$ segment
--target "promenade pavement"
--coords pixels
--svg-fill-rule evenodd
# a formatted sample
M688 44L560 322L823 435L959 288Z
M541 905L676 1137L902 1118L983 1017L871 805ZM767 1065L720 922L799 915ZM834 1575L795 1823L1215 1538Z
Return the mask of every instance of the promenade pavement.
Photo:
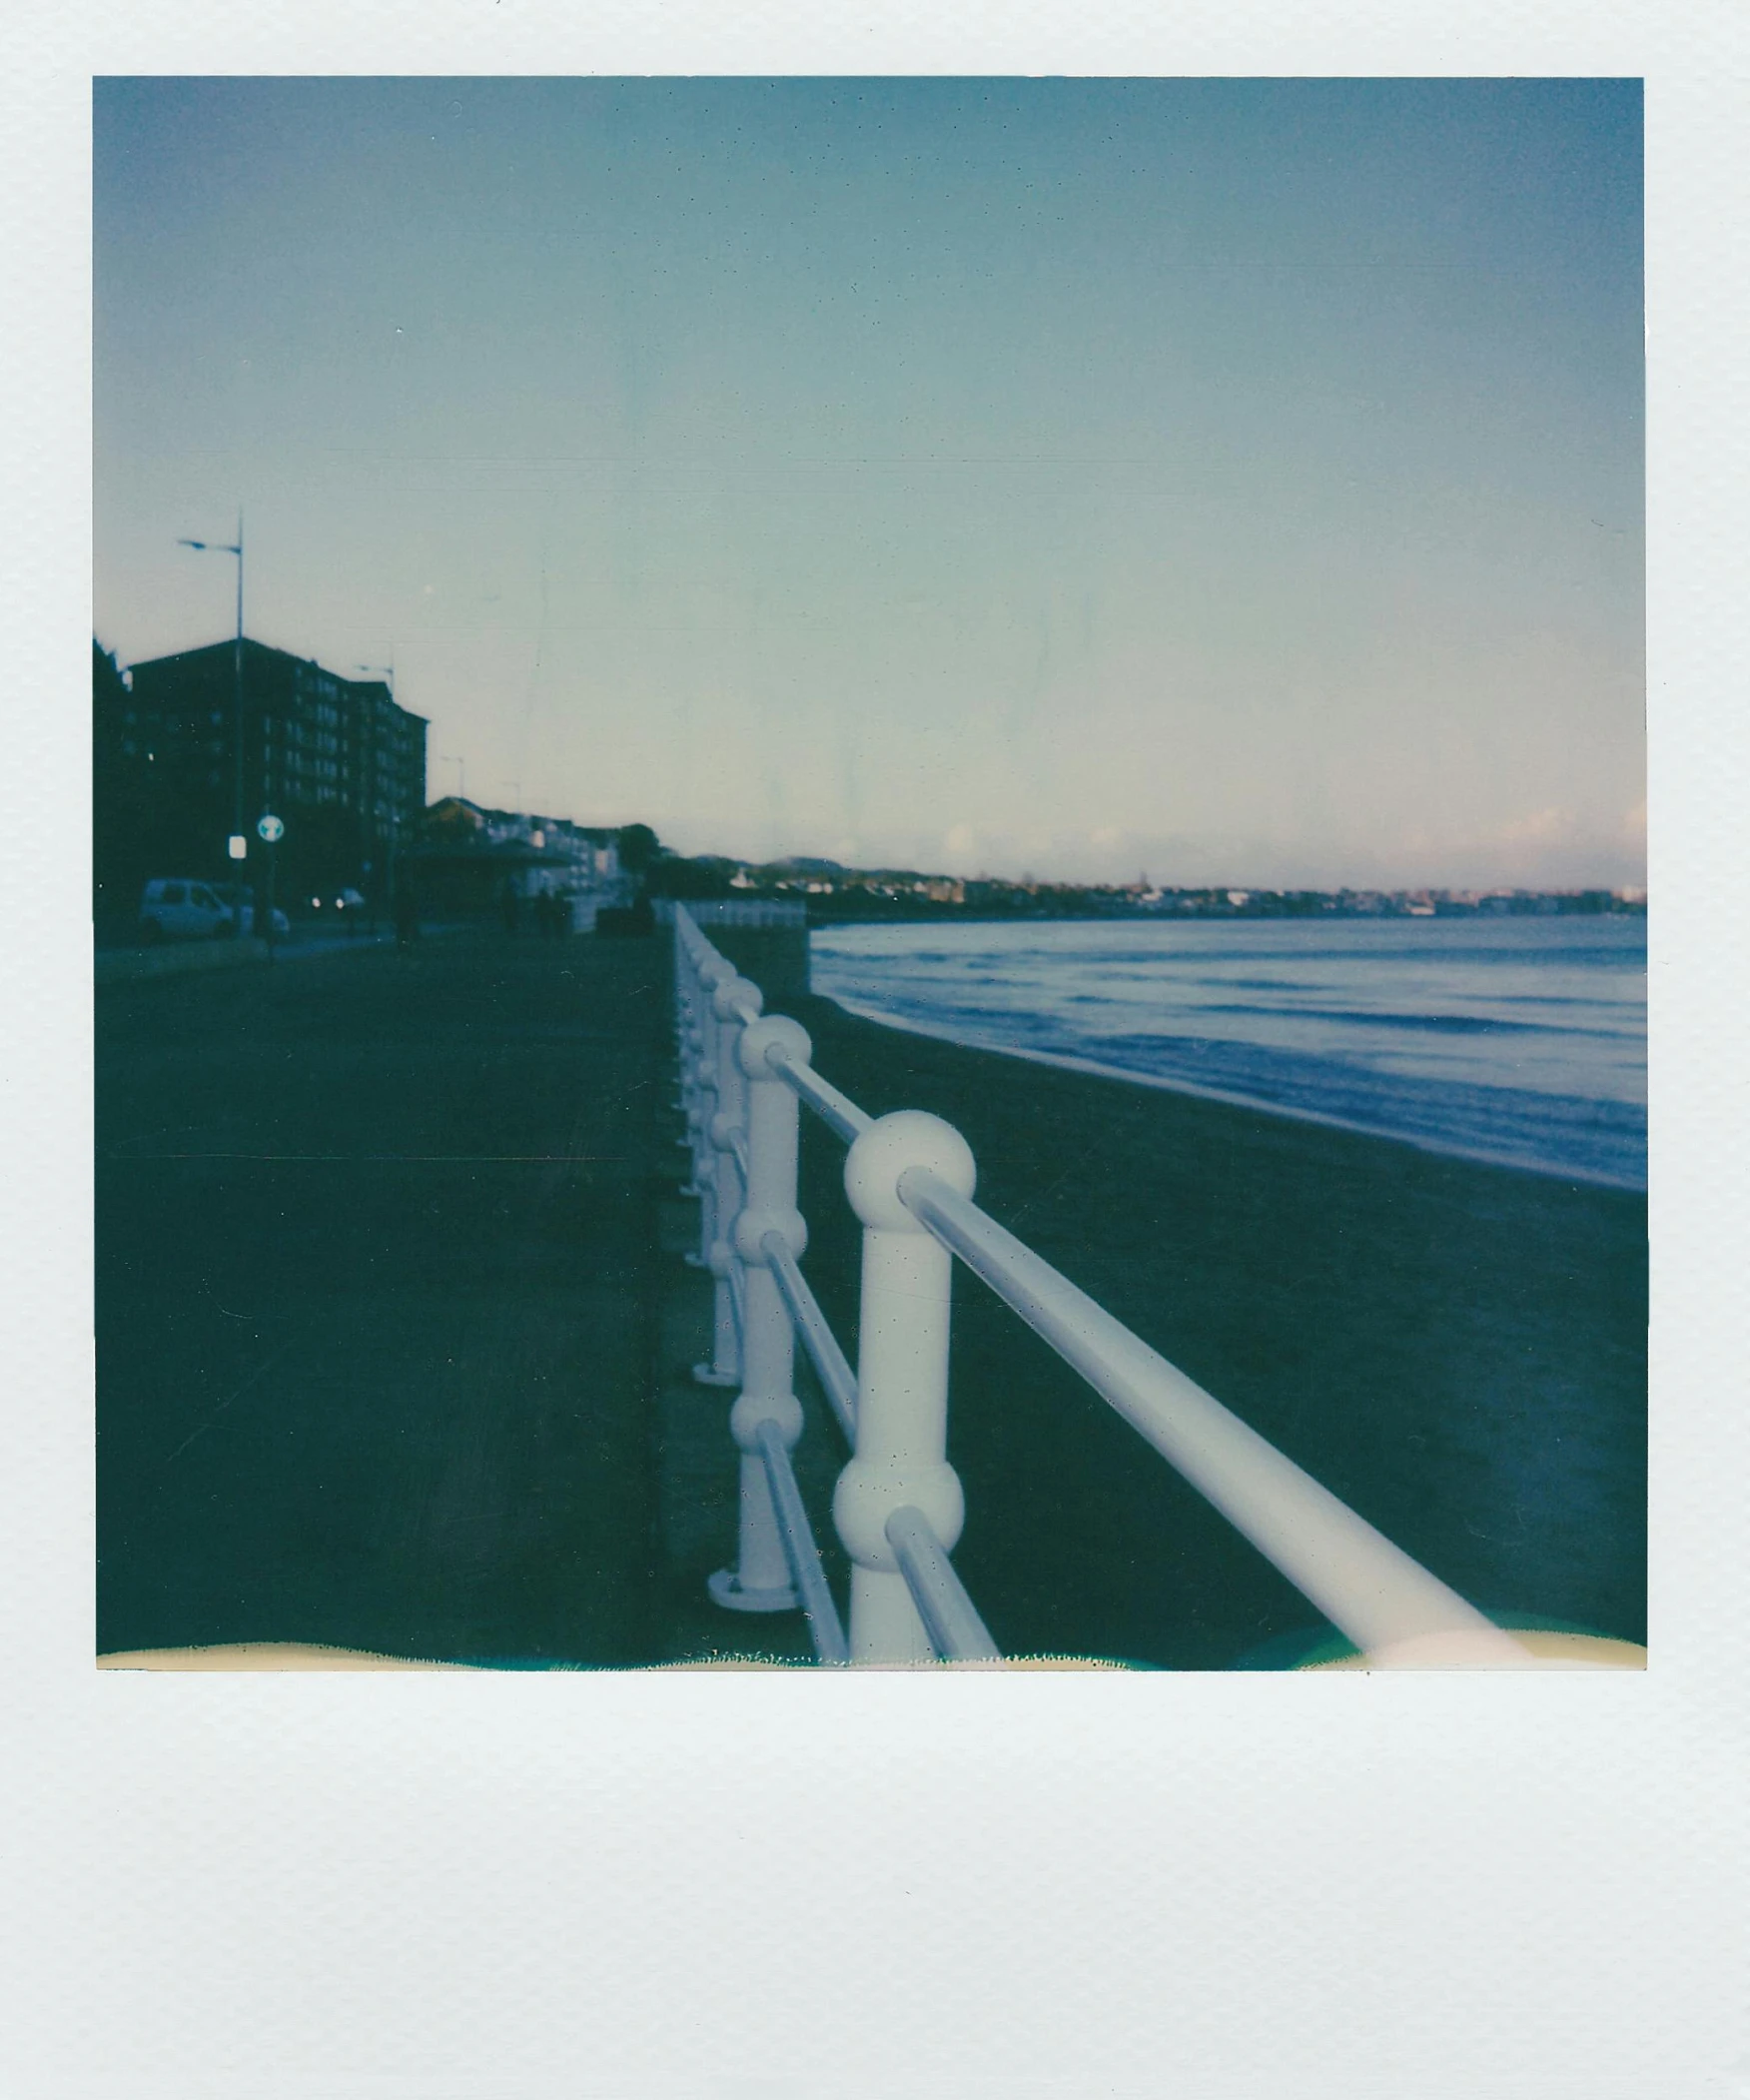
M235 970L100 986L95 1034L100 1651L288 1640L450 1660L623 1666L698 1651L712 1629L691 1595L733 1535L723 1396L684 1392L684 1366L704 1328L704 1285L677 1260L689 1213L674 1194L685 1164L661 1105L671 1093L662 942L508 939L497 933L327 957L320 968ZM715 1510L689 1517L683 1568L665 1543L661 1481L666 1435L677 1466L721 1481ZM775 1654L796 1647L799 1625L774 1628Z

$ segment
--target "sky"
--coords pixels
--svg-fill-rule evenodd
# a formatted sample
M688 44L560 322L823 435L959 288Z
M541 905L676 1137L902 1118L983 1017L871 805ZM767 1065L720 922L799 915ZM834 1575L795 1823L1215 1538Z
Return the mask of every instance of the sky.
M398 697L431 720L430 789L596 822L647 821L679 849L1073 879L1272 885L1619 885L1645 882L1640 90L1630 81L100 80L94 158L94 621L125 664L230 633L234 566L176 545L247 524L249 633L345 672L394 661Z

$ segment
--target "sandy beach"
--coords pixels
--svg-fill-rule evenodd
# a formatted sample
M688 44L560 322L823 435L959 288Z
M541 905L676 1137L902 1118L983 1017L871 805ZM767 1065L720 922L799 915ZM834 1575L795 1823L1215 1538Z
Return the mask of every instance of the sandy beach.
M811 1030L817 1066L870 1113L920 1106L953 1121L975 1148L983 1205L1157 1348L1461 1592L1491 1612L1645 1640L1646 1204L1641 1196L1423 1153L1411 1146L930 1040L851 1016L825 998L782 1001ZM955 1560L1000 1643L1011 1653L1069 1652L1195 1669L1298 1659L1322 1633L1314 1612L980 1283L959 1272L949 1453L965 1484L969 1519ZM807 1270L848 1348L855 1327L856 1228L841 1193L842 1147L811 1121L804 1137L803 1206L811 1225Z

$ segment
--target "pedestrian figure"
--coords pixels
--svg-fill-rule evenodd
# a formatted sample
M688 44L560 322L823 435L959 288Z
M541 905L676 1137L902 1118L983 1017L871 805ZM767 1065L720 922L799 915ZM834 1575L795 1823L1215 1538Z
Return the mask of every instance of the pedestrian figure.
M518 903L516 892L510 878L506 877L501 887L499 900L501 921L506 934L514 935L517 929Z
M397 887L395 895L395 921L398 946L408 946L419 937L420 930L417 901L411 884L404 880Z

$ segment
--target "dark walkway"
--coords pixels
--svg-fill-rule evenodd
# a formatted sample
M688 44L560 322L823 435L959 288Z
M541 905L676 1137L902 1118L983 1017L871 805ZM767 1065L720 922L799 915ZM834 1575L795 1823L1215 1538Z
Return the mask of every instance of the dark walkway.
M644 1662L666 1645L655 1617L652 1358L658 1179L656 1091L665 1071L659 943L461 939L106 988L98 993L96 1198L99 1451L100 1649L257 1640L311 1641L438 1657Z

